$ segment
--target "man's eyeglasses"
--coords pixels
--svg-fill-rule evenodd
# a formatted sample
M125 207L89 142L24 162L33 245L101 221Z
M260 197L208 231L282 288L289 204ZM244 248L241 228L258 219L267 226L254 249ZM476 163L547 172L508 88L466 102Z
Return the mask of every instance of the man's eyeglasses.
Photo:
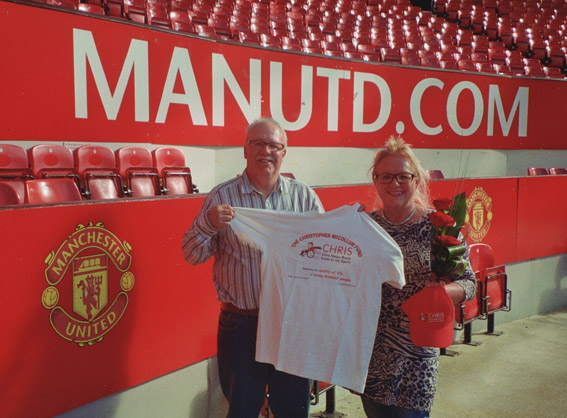
M388 184L392 183L395 178L399 184L407 184L412 182L416 176L416 175L409 173L391 174L385 173L387 174L373 174L373 178L380 184Z
M251 140L253 141L248 141L248 145L251 145L254 149L258 151L264 148L265 147L267 147L269 151L280 151L284 149L285 148L284 144L271 142L267 142L258 140Z

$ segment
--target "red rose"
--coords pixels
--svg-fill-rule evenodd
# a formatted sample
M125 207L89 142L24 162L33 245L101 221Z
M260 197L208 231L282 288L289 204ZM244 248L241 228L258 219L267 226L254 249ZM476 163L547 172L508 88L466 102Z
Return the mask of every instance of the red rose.
M435 227L449 227L454 225L455 224L455 220L450 216L442 212L438 211L434 212L431 212L428 216L432 223Z
M444 235L437 237L437 239L442 246L447 247L460 245L461 243L458 239L452 236L447 235Z
M436 210L441 211L450 210L454 202L453 199L445 198L441 198L433 201L433 204Z

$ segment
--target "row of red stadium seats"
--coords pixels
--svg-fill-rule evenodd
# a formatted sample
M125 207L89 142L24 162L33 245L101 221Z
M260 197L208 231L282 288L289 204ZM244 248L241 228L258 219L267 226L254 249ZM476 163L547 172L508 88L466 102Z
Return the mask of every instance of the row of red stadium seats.
M49 4L150 25L209 38L335 57L457 70L535 77L562 78L567 70L567 39L563 36L567 23L567 4L564 0L535 2L509 1L437 0L432 13L411 5L409 0L325 1L291 1L275 0L260 2L249 0L82 0L37 0Z
M567 168L548 168L550 169L539 167L529 167L528 170L528 175L530 176L551 175L567 175Z
M474 299L455 306L455 312L456 330L464 330L464 343L470 344L472 336L472 321L479 319L487 319L487 334L498 334L495 330L495 321L494 316L497 311L511 311L511 299L512 293L508 286L508 279L505 265L496 265L494 261L494 254L491 246L484 243L474 243L469 246L470 264L472 269L475 274L477 283L477 292Z
M62 201L89 199L106 199L119 198L127 196L136 197L189 194L199 191L193 183L190 169L186 166L184 153L180 150L172 147L159 147L150 152L147 148L130 146L122 147L114 152L108 147L97 145L83 145L73 151L62 145L51 144L37 145L25 150L22 146L11 144L0 144L0 190L4 197L0 204L44 203Z

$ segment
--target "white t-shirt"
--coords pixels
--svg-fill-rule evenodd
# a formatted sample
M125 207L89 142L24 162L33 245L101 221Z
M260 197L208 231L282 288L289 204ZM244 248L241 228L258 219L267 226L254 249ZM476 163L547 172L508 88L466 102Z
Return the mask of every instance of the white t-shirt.
M262 280L256 356L257 361L272 364L279 370L292 374L335 384L361 392L364 388L380 310L382 284L388 280L398 287L404 286L403 259L400 249L391 237L364 212L358 212L359 205L342 207L327 213L308 212L298 213L257 209L235 208L236 214L230 225L240 239L258 247L263 253L261 266Z

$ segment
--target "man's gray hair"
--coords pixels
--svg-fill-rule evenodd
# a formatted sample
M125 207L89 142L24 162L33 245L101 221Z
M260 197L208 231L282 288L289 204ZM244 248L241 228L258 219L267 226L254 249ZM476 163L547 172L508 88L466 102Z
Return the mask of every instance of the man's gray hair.
M282 127L279 122L271 117L261 117L255 120L247 127L246 134L246 142L248 142L248 138L250 130L254 128L255 126L260 125L266 123L270 123L276 126L282 133L284 142L284 146L287 147L287 136L286 132Z

